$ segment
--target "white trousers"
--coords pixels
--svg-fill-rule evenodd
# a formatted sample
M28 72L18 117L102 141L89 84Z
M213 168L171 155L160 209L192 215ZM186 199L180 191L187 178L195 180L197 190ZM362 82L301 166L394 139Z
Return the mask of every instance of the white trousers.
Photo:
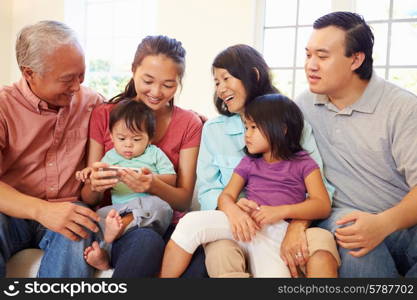
M255 236L250 242L238 242L245 252L247 258L250 271L254 277L269 277L273 278L280 277L291 277L290 271L283 261L280 256L280 248L287 229L288 223L283 221L270 225L264 226ZM228 239L233 240L232 232L229 221L224 212L216 210L210 210L206 211L197 211L188 213L181 219L171 237L174 242L191 255L199 245L223 239Z

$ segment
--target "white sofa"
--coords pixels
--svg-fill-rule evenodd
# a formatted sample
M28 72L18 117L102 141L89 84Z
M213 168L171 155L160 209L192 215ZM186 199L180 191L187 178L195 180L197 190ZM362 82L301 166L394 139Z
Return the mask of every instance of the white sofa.
M35 278L40 264L43 253L41 249L30 248L18 252L10 258L6 265L6 277L11 278ZM97 271L94 277L99 278L108 278L112 276L113 270L107 270L105 271ZM191 208L191 210L199 210L200 208L196 195L196 190L195 188Z
M6 277L13 278L35 278L40 264L43 253L40 249L31 248L20 251L14 255L10 258L6 265ZM112 276L113 270L108 270L104 271L98 271L95 273L95 277L100 278L108 278Z

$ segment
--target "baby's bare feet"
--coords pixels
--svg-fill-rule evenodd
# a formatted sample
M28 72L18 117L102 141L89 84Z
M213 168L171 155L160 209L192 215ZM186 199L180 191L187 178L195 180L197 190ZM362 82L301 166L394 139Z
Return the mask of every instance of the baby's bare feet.
M108 243L112 243L116 238L118 238L122 230L123 222L122 224L122 219L119 214L115 209L111 209L106 217L105 222L104 240Z
M84 258L87 262L90 265L95 268L99 270L106 270L110 269L110 267L108 255L106 251L100 248L98 242L94 241L91 246L87 247L84 252Z

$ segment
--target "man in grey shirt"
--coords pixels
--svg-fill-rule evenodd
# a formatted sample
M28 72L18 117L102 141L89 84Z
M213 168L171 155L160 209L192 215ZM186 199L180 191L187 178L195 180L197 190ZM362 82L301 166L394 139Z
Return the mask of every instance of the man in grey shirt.
M417 96L402 89L378 77L372 69L372 51L374 39L372 32L361 16L347 12L334 12L317 19L314 24L314 29L306 48L305 70L309 85L309 90L300 95L296 100L303 112L306 119L312 125L315 137L324 162L324 172L328 181L335 186L332 215L326 220L320 222L319 226L334 232L337 240L342 261L340 277L396 277L400 275L417 278Z

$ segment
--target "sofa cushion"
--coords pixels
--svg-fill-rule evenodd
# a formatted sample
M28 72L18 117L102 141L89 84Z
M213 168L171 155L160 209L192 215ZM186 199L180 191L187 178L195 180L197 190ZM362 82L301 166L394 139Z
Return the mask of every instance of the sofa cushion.
M18 252L9 259L6 265L6 277L11 278L35 278L37 274L43 254L43 250L33 248L29 248ZM111 269L104 271L96 271L93 277L100 278L109 278L112 276L113 270Z

